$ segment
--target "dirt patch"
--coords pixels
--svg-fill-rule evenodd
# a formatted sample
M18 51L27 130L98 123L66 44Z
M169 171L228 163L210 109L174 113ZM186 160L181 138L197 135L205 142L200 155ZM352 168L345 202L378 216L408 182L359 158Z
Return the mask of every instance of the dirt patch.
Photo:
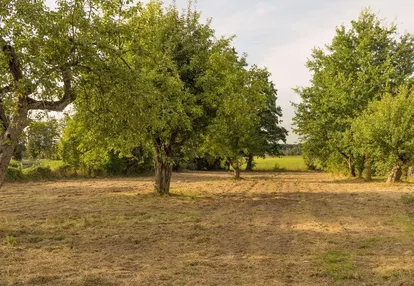
M406 184L391 186L381 183L366 183L356 180L348 180L321 173L246 173L243 181L233 181L228 173L190 173L174 174L171 197L163 198L154 195L151 178L140 178L89 180L28 184L7 184L0 192L0 285L408 285L414 285L414 221L411 205L400 198L412 193L414 185Z

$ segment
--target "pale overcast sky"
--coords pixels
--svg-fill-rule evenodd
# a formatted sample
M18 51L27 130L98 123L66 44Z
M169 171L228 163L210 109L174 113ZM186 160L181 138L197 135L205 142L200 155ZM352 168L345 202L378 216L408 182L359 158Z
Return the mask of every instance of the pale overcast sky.
M278 103L283 109L283 125L290 131L294 111L289 102L300 102L299 98L291 89L295 87L307 85L310 77L308 70L304 66L307 59L310 55L313 47L321 47L330 42L335 33L335 27L342 24L347 24L352 20L357 18L362 9L368 7L389 23L393 22L397 24L400 32L407 32L414 33L414 0L409 0L198 0L196 5L198 10L202 12L203 18L213 18L212 26L216 31L218 36L226 36L237 35L234 45L240 54L247 53L249 63L268 67L273 76L273 80L278 90ZM288 143L293 143L297 141L297 136L289 131ZM176 0L177 6L184 8L188 4L188 0ZM173 0L165 0L165 4L171 4ZM54 0L46 0L50 3Z
M321 47L330 42L335 33L335 27L342 24L347 24L352 20L358 18L360 12L363 8L368 7L389 23L393 22L397 24L400 32L407 32L414 33L414 1L409 0L288 0L198 0L197 9L202 12L203 17L209 17L213 18L212 26L219 35L229 36L235 34L236 38L234 44L238 51L248 53L248 62L268 67L271 72L278 91L278 103L283 109L283 125L290 131L294 110L289 102L300 102L299 98L291 89L295 87L307 85L310 78L310 74L304 65L313 47ZM297 136L289 132L288 143L293 143L297 141ZM178 6L186 6L186 0L177 0Z

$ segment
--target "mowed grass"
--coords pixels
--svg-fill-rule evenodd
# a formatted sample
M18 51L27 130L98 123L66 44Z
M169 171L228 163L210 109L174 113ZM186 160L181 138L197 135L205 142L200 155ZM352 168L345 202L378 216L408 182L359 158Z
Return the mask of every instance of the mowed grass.
M213 285L414 285L414 246L412 186L408 183L391 186L381 183L365 183L359 180L341 179L324 173L304 172L284 172L246 173L241 181L233 180L231 174L226 172L187 172L173 174L172 196L161 198L153 193L152 178L117 178L97 180L84 180L23 184L7 184L0 190L0 285Z
M260 158L256 157L254 160L255 165L254 166L254 170L261 171L304 171L308 169L305 164L302 156L284 156L282 157L272 157Z

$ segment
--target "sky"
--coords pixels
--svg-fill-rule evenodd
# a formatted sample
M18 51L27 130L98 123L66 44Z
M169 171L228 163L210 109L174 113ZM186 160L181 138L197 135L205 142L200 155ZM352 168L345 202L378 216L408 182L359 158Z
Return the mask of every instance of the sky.
M226 36L236 35L234 45L239 53L248 53L248 63L267 67L272 74L272 79L278 90L278 99L277 104L281 106L283 112L282 125L289 130L288 143L294 143L298 141L298 137L291 131L292 119L295 111L290 102L300 103L300 98L291 90L296 87L308 85L311 76L305 65L314 47L321 47L330 43L335 34L335 27L343 24L348 25L352 20L357 19L362 9L369 7L375 13L388 24L395 23L401 33L407 32L414 33L414 1L409 0L254 0L198 0L196 7L202 14L203 18L212 18L212 27L216 30L216 34ZM176 0L178 7L187 7L188 0ZM163 1L168 4L173 1Z
M349 25L351 20L357 19L362 9L369 8L387 23L396 23L400 33L409 32L414 34L414 18L412 14L414 10L414 0L409 0L198 0L195 5L197 10L201 12L203 19L212 18L212 26L215 30L217 36L236 36L233 44L238 52L247 54L249 63L267 67L272 74L272 79L278 90L278 99L277 104L281 106L283 113L282 124L289 132L288 143L294 143L298 141L298 137L291 131L294 112L291 102L300 103L300 98L291 90L296 87L308 85L311 76L305 65L314 47L321 47L330 43L335 34L335 27L342 24ZM181 8L187 7L188 0L175 0L177 6ZM174 0L163 0L166 5L171 4ZM54 0L47 0L50 5Z

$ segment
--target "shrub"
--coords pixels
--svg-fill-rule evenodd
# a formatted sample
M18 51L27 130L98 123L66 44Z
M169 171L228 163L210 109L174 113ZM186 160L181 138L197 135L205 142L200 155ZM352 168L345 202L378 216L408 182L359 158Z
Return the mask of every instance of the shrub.
M27 169L24 169L23 172L24 177L31 180L48 180L53 178L53 174L51 169L50 168L50 167L35 166Z
M119 156L119 152L115 152L111 150L112 151L108 152L108 157L109 157L106 163L105 164L104 168L108 174L113 175L121 175L126 173L127 167L127 159Z
M72 165L66 164L65 164L58 167L53 171L53 175L60 178L65 178L72 177L77 175L77 173L75 169Z
M281 171L280 165L277 163L275 163L272 169L274 171Z
M22 180L23 176L23 174L21 168L11 167L9 166L7 171L6 180L10 182L14 182L17 181Z
M9 164L9 167L18 168L22 167L21 166L21 162L19 162L15 160L12 159Z

